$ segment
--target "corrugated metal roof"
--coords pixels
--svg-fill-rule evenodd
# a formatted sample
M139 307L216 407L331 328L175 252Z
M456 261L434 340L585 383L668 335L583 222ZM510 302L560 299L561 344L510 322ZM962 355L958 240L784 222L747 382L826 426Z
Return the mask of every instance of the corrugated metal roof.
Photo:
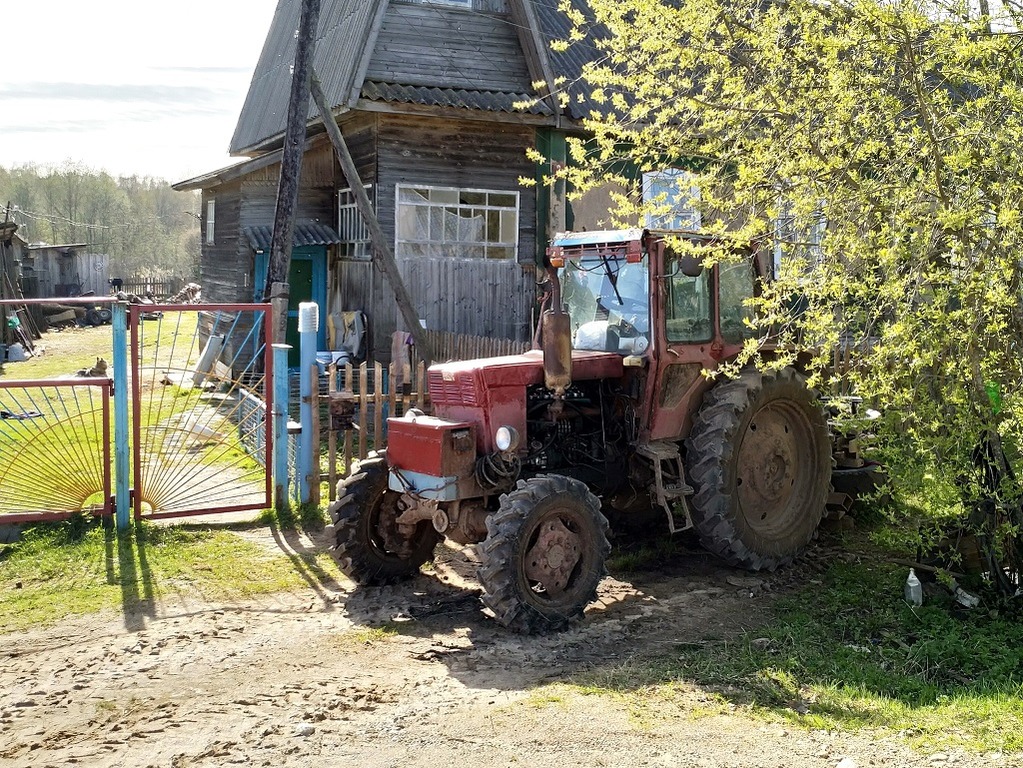
M309 223L295 223L293 237L293 247L339 244L342 238L329 226L314 222ZM255 226L245 227L243 231L253 251L269 251L271 247L272 235L272 226Z
M573 43L561 52L552 49L552 42L569 40L572 26L565 13L559 10L559 0L522 0L532 3L540 29L541 36L546 44L544 53L548 58L551 69L556 77L564 78L566 84L558 90L567 91L569 98L565 110L568 116L577 120L587 116L593 111L602 113L608 108L589 99L590 87L581 77L585 64L597 59L599 54L594 41L605 37L608 33L605 27L592 22L593 14L586 0L571 0L571 7L590 21L587 38Z
M366 100L417 104L435 106L456 107L496 112L519 113L523 112L539 115L553 115L553 110L545 103L528 94L431 87L423 87L373 81L366 81L363 85L361 96ZM529 104L524 109L522 104Z
M284 133L291 86L291 69L294 59L301 0L280 0L272 22L230 145L231 154L240 154L269 139ZM314 66L329 104L334 107L347 104L353 87L353 81L376 13L387 0L324 0L319 18ZM309 119L319 116L315 104L310 101Z

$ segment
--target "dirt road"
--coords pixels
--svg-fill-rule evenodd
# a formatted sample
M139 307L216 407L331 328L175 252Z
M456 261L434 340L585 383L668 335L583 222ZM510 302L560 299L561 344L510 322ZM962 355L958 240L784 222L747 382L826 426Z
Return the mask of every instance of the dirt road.
M761 722L738 711L704 715L710 697L696 686L682 686L672 696L650 696L638 707L619 698L547 686L583 673L596 677L686 641L729 638L758 623L767 604L800 575L791 572L766 578L724 569L705 555L692 555L666 573L646 574L627 582L608 578L586 620L565 633L544 637L511 636L481 615L466 553L445 550L433 572L418 577L411 585L357 590L308 575L308 590L240 604L164 601L144 615L103 615L70 620L52 628L4 636L0 651L0 766L396 766L659 766L736 768L1019 765L1012 757L916 754L897 737L835 734ZM273 547L268 530L247 533Z

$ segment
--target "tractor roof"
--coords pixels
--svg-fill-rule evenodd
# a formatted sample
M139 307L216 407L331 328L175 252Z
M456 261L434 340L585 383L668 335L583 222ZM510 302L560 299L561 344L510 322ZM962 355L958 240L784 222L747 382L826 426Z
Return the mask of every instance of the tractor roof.
M630 242L642 239L645 229L624 229L622 230L609 230L578 232L569 232L557 234L552 241L552 247L576 247L580 246Z

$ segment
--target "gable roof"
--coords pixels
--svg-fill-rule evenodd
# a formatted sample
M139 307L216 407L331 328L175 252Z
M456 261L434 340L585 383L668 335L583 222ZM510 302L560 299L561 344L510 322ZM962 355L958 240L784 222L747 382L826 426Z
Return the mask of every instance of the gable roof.
M492 114L517 114L554 123L561 114L576 121L592 109L579 78L584 64L595 52L586 42L572 45L566 52L552 52L551 41L568 38L569 21L558 9L558 0L506 0L508 13L500 22L500 14L477 12L476 19L487 19L505 52L523 56L518 63L499 59L492 51L492 41L475 39L460 28L459 18L472 22L467 10L441 6L427 6L434 37L412 28L405 35L423 47L422 65L384 67L380 62L382 56L396 56L390 48L402 24L416 12L415 5L399 0L322 0L314 62L325 95L335 113L352 109L371 109L382 103L400 110L402 104L463 109ZM280 147L285 127L301 0L280 0L230 145L232 155L254 154ZM514 77L502 72L498 86L487 87L478 76L461 69L452 49L460 48L470 59L475 46L477 66L496 70L506 63L521 74ZM550 93L529 93L531 82L552 83L560 77L567 81L560 89L570 96L564 110ZM309 125L320 122L316 107L310 103ZM571 0L573 7L588 13L586 0ZM438 29L449 32L447 39L438 36Z
M243 154L266 140L284 134L291 84L291 68L294 62L301 0L279 0L261 55L256 67L230 146L230 154ZM314 60L314 68L321 80L324 92L333 108L346 103L365 46L372 45L371 28L380 13L386 8L387 0L325 0L321 3ZM315 116L315 105L311 105L310 116Z

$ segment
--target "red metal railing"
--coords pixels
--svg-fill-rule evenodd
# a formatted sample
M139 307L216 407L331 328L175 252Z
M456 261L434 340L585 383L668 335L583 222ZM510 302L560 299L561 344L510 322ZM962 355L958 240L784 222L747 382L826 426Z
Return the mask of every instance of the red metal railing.
M269 508L272 498L271 456L272 446L272 357L267 339L273 338L270 305L219 304L215 305L133 305L129 307L130 359L132 404L133 502L135 517L162 518ZM200 371L204 349L212 337L221 337L221 348ZM205 315L213 325L201 334L198 325ZM156 330L151 334L146 316L154 317ZM214 392L206 393L207 383L213 383ZM182 320L194 315L196 324Z
M0 378L0 524L63 519L83 511L98 515L112 514L111 441L111 380L104 378L13 380ZM84 404L79 396L81 390L90 392ZM99 403L94 403L92 391L99 390Z

